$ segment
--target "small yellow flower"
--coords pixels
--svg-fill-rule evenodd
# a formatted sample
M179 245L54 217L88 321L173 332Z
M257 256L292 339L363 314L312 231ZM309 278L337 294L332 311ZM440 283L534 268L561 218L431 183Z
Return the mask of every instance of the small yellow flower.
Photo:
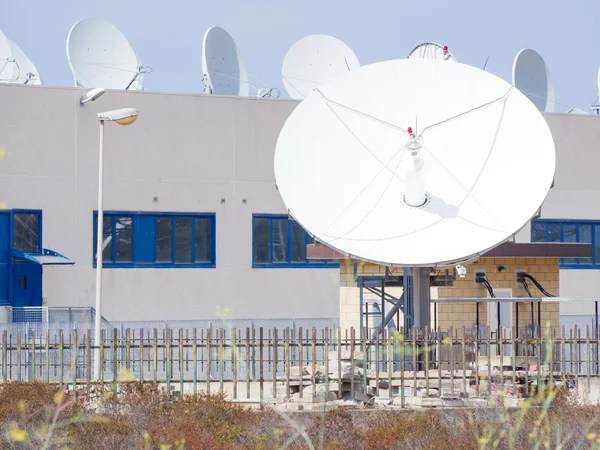
M57 392L54 397L54 402L56 405L60 405L62 403L64 396L64 391L61 390Z
M11 441L18 442L24 442L27 437L27 433L25 430L21 430L15 423L11 423L8 434Z
M587 434L586 438L591 441L594 441L592 440L596 439L596 434L592 433L588 433L590 434Z
M131 370L130 370L126 368L121 368L119 372L119 377L123 382L133 381L134 378L133 377Z
M232 317L233 309L230 307L221 308L221 306L217 304L216 310L216 314L219 319L223 320L227 320L231 318Z
M282 436L284 433L284 431L283 430L279 428L275 428L274 431L274 435L278 437Z
M478 440L479 444L484 445L488 443L489 443L489 438L479 438Z

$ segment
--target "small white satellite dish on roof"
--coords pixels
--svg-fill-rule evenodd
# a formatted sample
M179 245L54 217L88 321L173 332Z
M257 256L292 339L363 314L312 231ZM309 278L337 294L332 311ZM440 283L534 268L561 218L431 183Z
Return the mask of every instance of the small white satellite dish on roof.
M23 84L42 85L42 81L36 68L32 62L15 42L9 41L12 51L12 53L17 65L17 79L15 83Z
M204 76L205 90L209 94L240 96L249 96L249 86L247 70L238 48L235 42L229 33L222 28L218 27L211 27L206 32L203 38L203 45L202 68Z
M527 96L541 112L555 112L555 92L549 71L544 60L539 53L531 49L526 48L519 51L514 59L512 75L512 79L513 85Z
M345 43L338 39L327 35L311 35L301 39L292 45L285 56L282 69L282 76L285 89L293 99L302 99L308 96L316 87L320 86L338 76L360 67L358 59L352 50Z
M456 62L456 59L453 54L449 51L448 46L443 46L439 44L435 43L422 43L415 47L409 54L408 58L415 59L433 59L447 61L451 61Z
M94 88L138 90L143 89L143 74L148 72L147 68L142 66L134 49L124 35L113 25L105 20L94 18L86 18L75 23L68 34L67 43L67 56L70 67L78 86L86 88Z
M427 59L401 59L368 65L343 75L317 89L295 108L283 127L276 145L274 169L278 189L291 215L316 239L345 254L380 264L429 267L461 261L482 253L508 239L534 215L544 200L552 183L555 169L555 152L553 138L545 119L522 93L500 78L472 66Z
M8 39L0 29L0 82L7 83L14 83L18 77L18 72L16 63L13 54L12 48Z

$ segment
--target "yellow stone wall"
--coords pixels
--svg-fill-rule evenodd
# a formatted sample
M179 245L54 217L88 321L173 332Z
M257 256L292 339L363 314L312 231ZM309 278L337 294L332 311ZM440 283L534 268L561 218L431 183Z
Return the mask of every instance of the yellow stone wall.
M458 278L452 287L432 288L431 298L441 300L437 305L437 325L445 331L450 327L460 330L464 327L472 328L476 321L476 303L450 304L443 304L443 299L458 298L487 298L487 291L474 285L474 274L477 269L485 269L487 278L494 289L512 288L512 297L527 297L524 288L515 286L514 279L516 269L524 270L538 280L548 292L558 296L559 259L555 258L481 258L480 261L467 265L467 275L464 279ZM342 328L360 327L360 292L356 280L356 276L385 275L385 267L365 262L347 259L340 261L340 324ZM559 328L559 303L553 302L541 304L541 314L542 326L549 322L551 327ZM531 303L519 303L519 327L529 326L531 320ZM487 322L487 304L481 303L479 309L479 323L484 326ZM398 298L402 293L402 288L387 288L386 291ZM533 284L529 283L532 294L536 297L544 297ZM394 269L392 275L402 275L402 269ZM513 324L516 324L516 310L513 304ZM431 324L435 322L433 304ZM534 305L536 322L538 304ZM500 270L501 265L504 269Z
M438 326L445 330L451 326L456 329L472 328L476 321L476 303L452 304L443 304L442 300L452 298L486 298L488 294L485 288L474 286L474 275L476 270L481 269L485 270L487 278L494 290L506 288L512 290L512 297L527 297L526 291L521 287L515 286L515 269L524 270L531 275L550 293L555 295L559 295L559 259L555 258L481 258L478 262L471 264L467 267L467 276L463 279L458 278L452 287L438 288ZM559 328L559 302L541 303L541 325L546 328L548 321L552 328ZM519 303L519 328L531 324L531 303ZM488 304L483 303L479 304L479 325L487 325L487 310ZM544 297L542 293L529 281L530 291L534 297ZM513 325L516 325L516 306L512 305ZM534 318L537 323L538 304L534 303ZM506 269L500 270L501 265Z

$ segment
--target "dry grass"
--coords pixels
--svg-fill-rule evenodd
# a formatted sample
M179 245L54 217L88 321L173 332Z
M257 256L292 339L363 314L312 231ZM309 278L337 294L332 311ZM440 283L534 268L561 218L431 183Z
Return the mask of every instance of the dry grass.
M161 390L152 385L124 383L118 395L108 391L94 408L76 402L72 395L65 395L57 386L36 382L11 382L0 387L0 447L5 448L139 449L322 449L480 449L484 448L513 449L550 449L600 448L600 405L578 405L564 391L548 390L514 410L482 409L473 414L463 410L377 411L338 409L315 415L297 415L293 420L275 412L254 410L226 401L222 396L200 394L173 401Z

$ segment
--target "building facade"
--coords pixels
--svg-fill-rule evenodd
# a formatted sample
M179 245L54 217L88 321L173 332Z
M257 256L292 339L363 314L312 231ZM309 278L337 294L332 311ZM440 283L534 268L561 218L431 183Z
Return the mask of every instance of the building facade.
M103 315L111 321L234 318L338 318L348 326L361 326L357 277L384 273L379 266L335 259L312 259L307 257L308 234L289 218L274 181L273 158L276 141L281 127L298 102L293 100L155 93L143 91L109 91L97 101L80 106L81 89L40 86L0 85L0 102L11 107L0 109L0 286L0 305L94 306L95 289L95 234L97 206L99 128L96 113L124 107L138 108L139 118L132 126L105 125L104 219L103 224ZM596 147L600 134L600 117L544 113L553 134L557 152L556 182L541 210L541 216L516 234L515 242L589 242L594 250L589 258L548 256L542 265L530 259L527 266L553 292L565 296L595 296L600 290L600 214L595 198L600 186L594 171L600 160ZM470 279L451 288L433 288L432 299L487 294ZM440 324L457 313L466 324L473 322L471 306L442 306L436 313ZM561 303L560 316L593 317L594 303ZM543 316L555 323L557 305L549 305ZM497 274L498 289L511 281ZM491 257L479 263L498 266ZM519 265L510 258L499 265ZM515 289L511 296L523 295L522 290ZM402 295L398 287L391 295Z

